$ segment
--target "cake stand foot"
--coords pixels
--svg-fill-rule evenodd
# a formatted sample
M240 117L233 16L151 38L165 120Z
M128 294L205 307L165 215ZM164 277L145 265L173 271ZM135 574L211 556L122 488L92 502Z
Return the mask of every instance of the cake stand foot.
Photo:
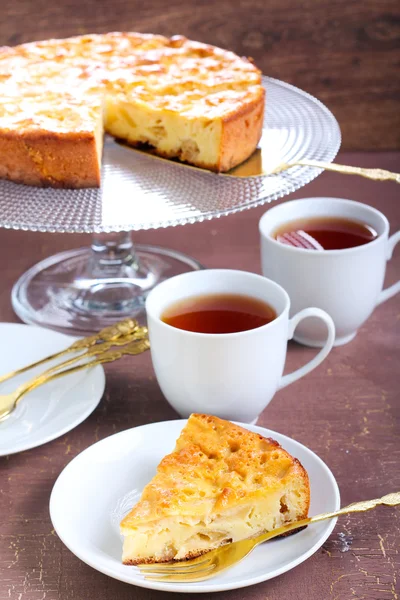
M12 304L15 312L25 323L38 325L74 335L87 335L128 316L136 317L143 325L145 321L144 303L147 295L153 287L165 279L184 272L203 268L201 264L193 258L169 249L147 245L133 245L130 234L124 232L115 234L95 234L91 247L63 252L47 258L34 266L21 276L14 286L12 292Z

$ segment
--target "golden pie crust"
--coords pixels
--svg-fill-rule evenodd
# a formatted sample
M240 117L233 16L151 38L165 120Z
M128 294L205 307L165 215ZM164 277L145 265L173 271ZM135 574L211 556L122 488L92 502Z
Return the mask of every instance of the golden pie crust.
M174 452L166 456L159 465L155 476L144 489L140 500L121 522L121 532L125 537L123 555L124 564L133 564L160 562L192 558L228 542L252 537L279 527L285 523L307 518L310 500L310 490L308 476L303 466L275 441L213 416L198 414L192 414L177 441Z
M264 91L259 70L248 60L227 51L178 36L168 38L158 35L116 32L29 43L14 47L0 47L0 177L31 185L78 188L100 186L102 142L104 131L134 146L149 144L157 154L218 172L229 170L249 157L256 147L262 132L264 105Z

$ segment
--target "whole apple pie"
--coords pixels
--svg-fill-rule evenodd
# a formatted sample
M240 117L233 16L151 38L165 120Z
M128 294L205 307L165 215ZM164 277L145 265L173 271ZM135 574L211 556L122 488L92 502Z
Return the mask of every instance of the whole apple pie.
M225 50L177 36L167 38L159 35L118 32L28 43L14 47L0 47L0 177L31 185L76 188L100 186L102 146L104 132L133 146L148 145L160 156L178 159L196 166L218 172L229 170L249 157L256 147L261 135L264 109L264 91L259 70L248 60Z

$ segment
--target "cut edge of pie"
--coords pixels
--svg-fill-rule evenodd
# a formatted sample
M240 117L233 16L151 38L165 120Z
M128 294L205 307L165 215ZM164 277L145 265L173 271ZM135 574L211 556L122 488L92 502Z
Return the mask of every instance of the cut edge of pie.
M265 92L261 87L257 95L230 114L214 119L200 116L194 118L170 111L165 111L155 108L151 110L140 103L130 101L118 95L107 95L105 106L105 129L109 134L133 147L141 147L145 144L150 146L156 155L166 158L176 158L185 163L216 172L226 172L246 160L253 152L261 138L264 112Z
M208 415L192 414L176 443L175 450L163 458L154 477L144 489L140 500L121 522L121 533L124 537L122 562L127 565L161 562L193 558L227 543L249 538L277 528L288 522L294 522L307 517L310 503L310 489L308 476L304 467L275 441L244 429L230 422Z

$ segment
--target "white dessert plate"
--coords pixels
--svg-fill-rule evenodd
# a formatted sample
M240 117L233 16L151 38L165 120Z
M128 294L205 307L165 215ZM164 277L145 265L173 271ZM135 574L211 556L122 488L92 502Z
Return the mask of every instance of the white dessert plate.
M92 369L84 370L75 374L66 376L37 388L20 401L13 413L4 422L0 422L0 456L16 453L36 447L48 442L71 430L87 418L97 406L103 394L105 386L105 377L103 368L99 366ZM0 375L22 367L66 348L74 342L75 338L48 329L13 323L0 323ZM56 363L49 363L0 384L0 394L11 393L21 384Z
M245 587L270 579L287 571L304 561L319 549L334 529L336 520L314 524L293 536L272 541L256 548L244 561L219 576L202 582L178 584L146 581L137 568L121 564L122 539L119 533L119 522L139 498L143 488L153 476L162 457L173 450L176 440L187 420L177 420L150 424L118 433L98 442L85 450L70 462L57 479L50 498L50 515L55 530L66 546L80 559L95 569L118 580L141 587L173 592L194 593L208 593ZM334 477L329 469L317 455L299 443L283 435L258 426L242 425L251 430L275 439L287 450L300 460L309 473L311 488L311 515L338 509L340 505L339 490Z

